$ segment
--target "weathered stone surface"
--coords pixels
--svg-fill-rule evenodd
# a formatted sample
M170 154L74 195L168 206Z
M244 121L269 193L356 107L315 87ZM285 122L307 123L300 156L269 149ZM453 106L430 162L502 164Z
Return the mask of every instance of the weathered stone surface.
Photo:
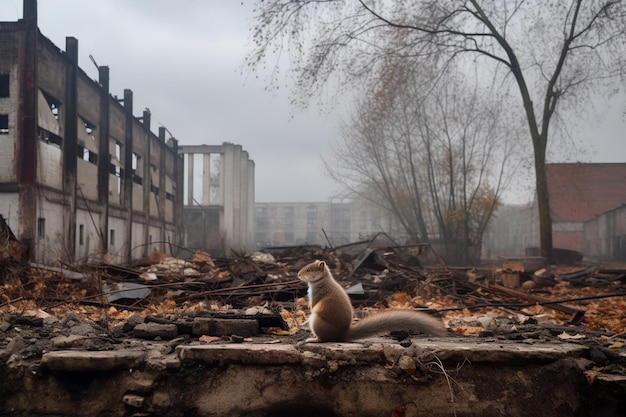
M200 361L208 363L226 363L249 364L296 364L302 362L302 355L294 346L290 345L268 344L213 344L209 345L181 346L177 348L180 359L183 363L191 361Z
M302 349L321 355L328 360L332 360L343 361L351 363L363 362L378 363L385 362L384 350L389 346L402 349L398 344L389 344L389 339L385 340L381 339L380 343L367 341L366 343L310 343L302 345Z
M144 323L144 318L141 316L136 314L132 314L124 323L122 328L124 332L128 332L132 331L137 325Z
M94 327L88 324L84 323L81 323L70 327L70 333L74 335L87 336L95 336L98 332Z
M146 360L146 364L149 368L159 372L166 371L164 370L174 371L179 369L181 365L181 361L177 354L170 354L170 355L155 357L148 357Z
M144 352L138 351L121 350L119 351L57 351L44 354L41 361L42 366L52 370L75 371L107 371L117 369L130 369L138 367L143 361L144 356Z
M442 360L462 361L467 359L473 363L482 362L506 362L510 361L539 363L537 362L554 361L566 357L577 357L588 350L587 346L571 343L540 343L536 344L516 343L504 343L500 341L487 342L481 341L469 341L464 338L447 338L443 339L430 339L416 340L408 350L412 355L423 359L436 357Z
M0 351L0 359L3 359L24 349L28 346L28 342L24 338L20 336L16 336L9 342L3 351Z
M58 336L51 339L52 345L56 348L67 348L78 347L83 346L85 339L86 341L86 336L77 335L73 335L65 336Z
M167 340L176 338L178 335L178 327L174 324L145 323L135 325L133 332L134 336L138 338L152 340L158 338Z
M35 366L24 372L28 363L16 354L0 365L4 379L0 380L0 396L8 399L5 404L0 403L0 414L13 417L28 415L73 415L77 407L93 415L182 415L180 410L192 410L197 417L288 415L331 415L345 417L390 415L399 410L407 417L462 415L468 417L546 415L561 417L598 415L585 408L589 401L588 395L606 384L612 384L591 399L600 398L624 382L599 377L591 388L585 380L582 372L592 366L585 346L572 343L525 343L467 338L413 338L407 347L383 338L369 339L361 343L288 344L256 343L219 343L207 345L185 345L190 339L182 337L168 342L139 340L125 341L121 350L94 352L61 351L44 354L41 367L58 371L77 371L69 378L66 372L40 372ZM615 410L622 404L620 394L607 397Z
M192 334L198 336L202 335L221 336L225 336L236 335L244 337L250 337L259 333L259 325L257 320L251 319L216 319L212 318L196 317L193 322L192 329Z

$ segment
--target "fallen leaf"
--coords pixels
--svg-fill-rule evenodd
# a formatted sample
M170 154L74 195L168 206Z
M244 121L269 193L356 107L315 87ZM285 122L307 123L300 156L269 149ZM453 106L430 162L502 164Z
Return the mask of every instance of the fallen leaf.
M280 336L289 336L295 334L298 330L298 328L293 328L288 330L284 330L280 328L267 328L267 333Z
M588 370L583 372L584 375L588 384L590 385L594 385L593 384L597 375L597 372L592 370Z
M562 333L557 336L557 337L562 340L578 340L586 338L586 335L579 334L573 335L571 335L565 332Z
M220 337L211 336L205 335L204 335L199 338L199 340L200 342L205 343L210 343L222 340Z

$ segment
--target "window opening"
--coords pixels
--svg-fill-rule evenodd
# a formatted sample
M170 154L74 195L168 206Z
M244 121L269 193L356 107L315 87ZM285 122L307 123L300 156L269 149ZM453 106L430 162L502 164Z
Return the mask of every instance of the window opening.
M38 238L45 238L45 218L38 218L37 221L37 234Z
M40 127L38 129L38 136L40 140L46 143L51 144L58 145L56 146L62 147L63 139L59 136L47 130Z
M84 245L84 225L80 224L82 225L79 225L79 245Z
M0 114L0 134L1 134L5 135L9 133L9 126L8 115L6 114Z
M132 166L133 178L133 182L139 185L143 184L142 176L137 173L140 162L141 156L134 152L132 154Z
M61 102L48 94L44 91L43 94L54 117L58 120L59 118L59 113L61 105Z
M110 230L110 235L109 242L110 246L114 246L115 244L115 230L113 229Z
M3 98L10 97L10 88L9 90L10 82L10 78L9 74L0 74L0 98Z
M117 193L119 197L121 194L121 179L124 174L123 168L121 166L122 145L119 141L115 140L114 155L110 155L110 159L109 170L110 174L116 176L117 188Z
M85 161L89 162L93 164L97 164L98 156L97 154L89 150L88 148L81 145L78 145L78 158Z
M97 164L98 156L96 139L93 135L96 126L85 119L79 116L79 124L81 124L85 131L80 131L81 127L79 127L78 138L78 158L93 164Z
M158 184L159 186L158 177L158 169L155 165L151 164L151 183L150 188L152 193L156 195L158 195L160 190L159 189Z

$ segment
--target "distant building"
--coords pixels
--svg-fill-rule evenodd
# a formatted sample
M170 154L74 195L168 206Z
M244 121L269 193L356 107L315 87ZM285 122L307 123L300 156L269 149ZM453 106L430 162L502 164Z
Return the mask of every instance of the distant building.
M537 246L538 242L537 230L537 211L536 206L529 204L523 205L504 205L499 208L491 222L483 238L482 259L496 259L506 257L515 257L524 256L526 248Z
M148 255L154 251L169 251L171 244L177 246L183 243L182 212L182 162L177 153L177 141L172 138L166 141L164 127L157 136L150 131L150 112L146 109L140 119L133 115L133 92L126 89L122 100L109 94L109 67L99 66L99 81L91 80L78 65L78 40L72 37L66 38L66 51L62 51L38 31L36 0L24 0L24 18L16 22L0 22L0 212L27 251L29 260L44 263L85 261L92 257L115 262L125 262Z
M563 164L546 164L553 232L553 247L574 250L585 254L587 237L585 233L585 223L606 212L617 208L626 203L626 163L563 163Z
M255 240L258 248L282 246L313 244L324 246L337 246L362 240L381 232L385 232L396 236L401 235L400 230L385 211L378 207L362 200L340 199L332 199L327 202L305 203L264 203L260 202L255 204Z
M185 195L184 220L187 236L186 247L207 250L218 256L228 255L230 249L244 252L254 250L254 217L255 213L254 172L255 164L241 146L230 143L224 143L220 145L188 145L179 147L179 153L183 156L187 172L184 183Z
M546 165L552 224L553 247L582 253L586 258L600 260L626 260L626 163L560 163ZM511 256L524 256L528 247L539 247L539 222L536 203L520 206L503 206L497 212L484 240L484 253L486 257Z
M597 261L618 261L622 262L626 261L626 203L621 206L603 213L586 222L584 226L585 244L584 254L587 258Z

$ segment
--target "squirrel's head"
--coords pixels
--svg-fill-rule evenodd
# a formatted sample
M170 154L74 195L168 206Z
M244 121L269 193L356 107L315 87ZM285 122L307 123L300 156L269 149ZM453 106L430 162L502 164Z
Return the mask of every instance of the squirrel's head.
M298 273L298 278L304 281L308 282L315 281L324 275L326 266L326 263L323 261L317 260L302 268Z

